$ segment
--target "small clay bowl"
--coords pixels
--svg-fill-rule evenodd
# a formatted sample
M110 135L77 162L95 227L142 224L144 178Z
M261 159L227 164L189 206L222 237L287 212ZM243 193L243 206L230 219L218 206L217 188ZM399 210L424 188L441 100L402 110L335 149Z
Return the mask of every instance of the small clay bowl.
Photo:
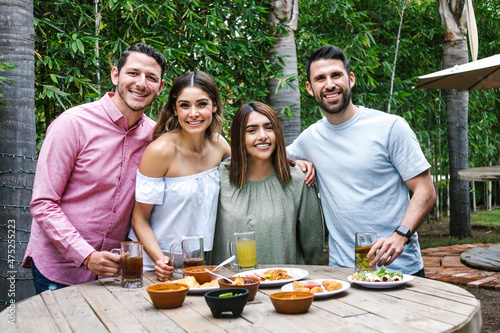
M218 281L220 289L235 288L241 288L249 290L249 294L248 301L253 301L257 293L260 283L260 279L256 277L246 276L242 276L243 280L245 281L245 285L237 285L231 284L227 281L223 279L219 279ZM237 278L235 277L229 277L227 278L233 281Z
M296 314L303 313L307 312L313 302L314 294L307 292L280 292L269 295L271 301L277 312L287 314Z
M189 286L185 284L179 283L158 283L150 286L146 289L149 295L154 306L159 309L167 309L180 307L183 303L189 290Z
M184 274L184 276L191 276L195 277L195 278L200 285L213 280L217 279L217 276L216 276L205 271L205 268L212 270L217 266L194 266L192 267L188 267L183 270ZM219 273L221 269L218 269L213 272L218 273Z
M234 318L240 316L248 300L249 292L247 289L239 288L229 288L227 289L221 289L210 291L205 294L205 300L215 318L219 318L223 312L231 312ZM232 293L236 296L223 297L219 297L220 294Z

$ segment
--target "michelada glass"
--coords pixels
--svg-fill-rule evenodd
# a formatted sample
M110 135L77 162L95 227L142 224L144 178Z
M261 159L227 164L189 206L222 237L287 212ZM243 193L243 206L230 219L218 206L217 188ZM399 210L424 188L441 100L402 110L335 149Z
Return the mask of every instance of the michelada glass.
M241 273L241 271L256 269L257 265L257 254L255 238L255 232L240 232L234 233L235 242L230 242L230 251L231 255L236 255L238 269Z
M182 252L182 268L197 266L202 266L205 264L204 255L204 247L203 236L199 235L189 236L190 235L182 237L181 243L175 243L171 245L170 254L171 252L171 261L172 265L177 273L182 273L182 269L177 267L181 266L175 262L177 259L175 255L180 249Z
M121 246L120 249L114 249L110 252L120 254L121 258L120 260L121 272L121 286L127 288L139 288L143 286L143 247L142 243L135 241L125 241L120 243Z
M377 235L373 232L357 232L355 235L355 272L366 271L376 271L376 265L370 268L369 264L373 258L368 258L367 255L376 241Z

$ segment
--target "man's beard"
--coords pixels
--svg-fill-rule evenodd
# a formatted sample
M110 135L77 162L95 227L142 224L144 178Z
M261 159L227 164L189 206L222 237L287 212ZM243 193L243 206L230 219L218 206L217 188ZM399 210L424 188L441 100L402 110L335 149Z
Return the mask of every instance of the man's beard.
M127 93L132 94L125 89L127 88L125 88L118 83L117 87L117 93L120 97L124 104L125 103L129 109L135 112L140 112L142 111L153 102L156 98L156 97L152 99L150 103L144 106L145 105L141 105L137 107L134 107L130 104L129 103L127 99Z
M344 94L344 90L342 88L340 92L341 94L341 102L333 105L329 104L322 99L321 95L316 95L315 98L320 107L327 113L330 114L337 114L342 112L346 109L350 102L351 98L351 90L349 86L347 95Z

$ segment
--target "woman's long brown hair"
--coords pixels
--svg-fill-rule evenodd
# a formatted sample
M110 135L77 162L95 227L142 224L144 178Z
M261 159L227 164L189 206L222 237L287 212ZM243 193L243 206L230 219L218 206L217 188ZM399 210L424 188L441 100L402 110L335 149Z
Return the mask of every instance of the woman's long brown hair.
M186 87L197 87L204 91L212 101L213 105L217 107L216 111L213 115L212 121L205 133L206 137L213 138L215 133L220 134L222 127L222 117L223 107L217 87L213 79L207 74L201 71L189 71L177 78L174 82L170 90L167 102L162 108L158 117L157 123L153 131L153 140L157 139L160 135L164 133L176 131L181 128L177 117L174 108L178 97Z
M290 165L294 165L294 162L286 158L286 147L282 127L278 118L273 109L264 103L254 101L247 104L242 105L235 114L233 121L230 135L231 139L231 160L229 168L229 175L230 183L239 188L244 188L248 166L247 151L245 141L246 128L250 112L257 112L267 117L273 126L273 130L276 136L276 148L271 157L274 169L282 186L291 181Z

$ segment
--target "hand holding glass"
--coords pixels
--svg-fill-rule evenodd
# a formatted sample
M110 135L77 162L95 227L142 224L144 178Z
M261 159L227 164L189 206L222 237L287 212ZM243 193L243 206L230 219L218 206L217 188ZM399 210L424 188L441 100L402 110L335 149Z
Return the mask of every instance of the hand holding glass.
M143 286L143 279L142 275L143 267L143 247L142 243L134 241L129 241L125 242L120 242L121 246L120 249L112 249L111 253L119 254L121 257L120 261L121 271L121 286L127 288L139 288Z
M180 244L176 243L172 244L170 251L171 255L170 259L173 267L175 268L175 272L182 273L182 269L180 269L178 263L176 263L176 259L175 253L178 252L176 249L182 249L182 258L183 268L191 267L196 266L204 266L204 253L203 236L183 236Z
M376 265L370 268L369 264L372 259L368 258L367 255L376 241L376 233L368 232L357 232L355 235L355 272L366 271L372 271L376 270Z

